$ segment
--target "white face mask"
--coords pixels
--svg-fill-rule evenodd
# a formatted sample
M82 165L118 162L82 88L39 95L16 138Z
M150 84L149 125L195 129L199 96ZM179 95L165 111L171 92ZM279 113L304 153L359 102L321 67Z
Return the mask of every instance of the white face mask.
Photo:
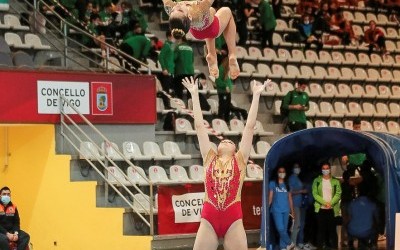
M286 175L286 173L278 173L278 177L282 179L284 179Z
M322 174L325 176L330 174L330 170L328 169L326 170L322 170Z
M308 21L304 21L304 24L308 25L310 22Z
M300 175L301 169L297 167L295 168L293 168L293 173L298 175L299 173Z

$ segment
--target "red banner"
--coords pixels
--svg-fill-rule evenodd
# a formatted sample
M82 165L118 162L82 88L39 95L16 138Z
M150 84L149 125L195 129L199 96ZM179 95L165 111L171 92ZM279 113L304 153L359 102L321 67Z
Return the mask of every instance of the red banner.
M156 98L155 77L148 75L112 74L94 73L58 72L14 71L0 71L2 78L0 82L0 111L0 123L58 123L60 116L58 113L61 104L68 113L72 113L67 104L59 101L59 95L61 94L71 101L73 105L81 110L90 121L96 124L153 124L157 121L156 112ZM107 96L103 95L110 104L107 108L100 106L105 111L95 111L97 106L92 109L94 104L98 102L91 97L97 97L89 87L92 83L110 83L107 87ZM81 121L76 117L77 122Z
M165 186L158 186L158 207L163 209L158 209L158 234L173 234L196 233L198 229L202 205L204 197L204 184L185 184L187 185ZM246 230L253 229L260 229L261 216L262 192L262 182L245 182L242 191L242 205L244 226Z

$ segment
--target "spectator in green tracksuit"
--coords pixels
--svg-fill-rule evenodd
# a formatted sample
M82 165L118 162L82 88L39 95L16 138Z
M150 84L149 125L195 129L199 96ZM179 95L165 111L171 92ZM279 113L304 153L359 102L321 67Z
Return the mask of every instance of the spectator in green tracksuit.
M162 69L162 73L160 77L160 81L164 90L168 92L170 91L171 86L173 78L174 69L175 65L174 60L174 51L173 46L174 46L172 38L171 32L169 29L166 33L167 40L165 41L163 46L160 51L158 58L160 65Z
M192 47L187 44L186 39L184 35L181 37L176 37L176 44L174 52L174 61L175 65L174 76L173 87L175 92L175 96L182 99L183 95L183 87L182 80L186 77L194 77L194 55Z
M262 28L261 35L262 33L262 39L261 44L262 48L267 47L273 48L273 34L275 30L276 25L277 25L273 10L271 5L268 0L261 0L259 4L260 20L260 21ZM268 42L268 45L265 43Z
M145 61L148 55L151 48L151 43L149 39L145 36L141 34L133 36L132 36L123 41L120 47L121 50L127 54L135 58L140 61ZM140 67L140 63L137 62L132 60L128 60L132 65L136 69ZM129 65L126 65L127 69L129 69Z
M317 232L317 237L318 249L322 249L324 247L328 247L332 249L337 249L338 241L336 230L336 222L335 217L339 217L340 213L341 185L339 181L335 178L331 176L331 167L329 163L323 163L321 169L323 174L319 176L313 181L312 189L312 193L315 201L314 204L315 211L317 215L317 221L318 225Z
M297 82L297 88L294 90L287 93L283 100L282 104L283 108L287 109L289 110L288 117L288 127L291 132L297 131L302 129L306 129L306 118L305 111L309 109L309 97L305 90L308 84L308 81L304 79L299 79Z
M229 76L229 61L227 56L225 56L222 60L222 62L219 67L219 77L215 80L218 97L219 104L218 107L218 117L225 120L227 122L229 122L230 116L231 93L232 92L233 84L231 79Z

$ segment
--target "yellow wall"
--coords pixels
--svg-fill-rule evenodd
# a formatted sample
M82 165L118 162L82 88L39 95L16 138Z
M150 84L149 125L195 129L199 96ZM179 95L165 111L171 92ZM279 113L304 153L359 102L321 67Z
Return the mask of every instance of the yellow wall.
M95 199L95 182L70 182L69 156L55 155L54 127L50 125L33 125L31 126L14 126L8 127L9 148L10 154L8 167L5 166L5 148L4 143L5 127L0 127L0 186L6 185L10 187L12 192L12 201L17 204L21 218L21 228L30 234L34 249L43 250L51 249L68 250L98 250L102 249L123 250L133 249L138 250L150 249L150 243L151 237L127 236L122 236L122 221L123 209L113 208L96 208ZM57 247L53 243L57 241Z

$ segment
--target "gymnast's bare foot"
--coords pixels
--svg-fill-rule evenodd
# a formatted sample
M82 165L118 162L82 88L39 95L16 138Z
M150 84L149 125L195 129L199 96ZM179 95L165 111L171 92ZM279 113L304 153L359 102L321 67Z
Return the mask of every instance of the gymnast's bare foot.
M232 80L236 79L239 75L240 73L240 69L237 61L236 56L229 56L229 73Z
M207 60L209 70L209 74L214 77L217 78L219 77L219 70L218 68L217 59L216 55L210 54L209 53L206 57L206 62Z

